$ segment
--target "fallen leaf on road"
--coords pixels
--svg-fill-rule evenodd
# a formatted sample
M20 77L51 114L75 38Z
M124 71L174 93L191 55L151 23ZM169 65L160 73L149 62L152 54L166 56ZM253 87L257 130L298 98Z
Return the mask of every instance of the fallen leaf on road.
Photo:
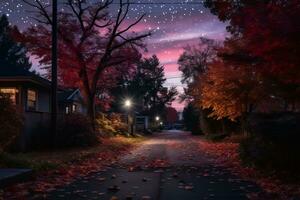
M120 190L120 189L121 188L116 185L112 186L111 186L107 189L112 192L116 192Z
M194 189L194 187L190 185L186 186L183 188L186 190L190 190Z

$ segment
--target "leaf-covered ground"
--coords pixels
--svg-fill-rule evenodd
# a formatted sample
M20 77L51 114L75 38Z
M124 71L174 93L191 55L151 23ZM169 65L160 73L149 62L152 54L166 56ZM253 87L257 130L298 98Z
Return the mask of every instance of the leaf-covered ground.
M274 176L267 176L263 173L253 168L242 165L242 163L239 157L238 151L239 143L223 142L219 142L215 143L204 140L200 140L199 147L208 156L213 157L216 164L221 167L227 168L234 174L244 179L253 181L259 185L264 191L264 194L257 193L249 195L252 199L281 199L279 200L288 199L300 199L300 186L297 184L289 184L285 183Z
M261 190L256 185L251 182L242 180L238 176L234 176L230 171L221 167L215 166L210 158L211 156L205 155L203 150L199 148L199 143L201 138L192 136L188 133L180 131L167 131L155 135L148 140L144 142L137 148L131 151L105 170L81 178L64 187L58 188L49 194L49 199L60 199L64 198L69 199L102 199L106 200L115 199L123 199L127 197L138 200L147 197L158 200L178 200L187 199L191 200L208 199L232 199L241 200L248 199L246 195Z
M60 152L56 155L49 155L45 153L31 154L32 158L58 162L60 167L53 170L38 171L34 180L26 183L16 185L5 190L3 195L4 199L47 199L123 199L128 196L132 199L141 199L145 197L152 199L168 200L191 199L252 199L275 199L298 199L294 197L300 194L298 185L288 185L273 177L268 177L253 168L243 166L238 156L238 143L226 142L213 143L199 137L195 137L183 132L168 131L155 135L151 138L141 143L142 139L134 139L118 138L104 139L101 145L93 148ZM140 147L132 149L137 143Z
M49 192L55 189L56 187L66 185L78 178L83 177L91 173L101 171L106 166L113 164L119 156L126 154L131 149L142 141L144 139L138 138L132 138L116 137L103 139L99 146L88 148L76 149L53 152L31 153L21 156L30 159L32 163L45 162L55 164L55 169L49 170L40 170L35 173L34 180L25 183L17 184L7 188L3 191L1 191L0 198L7 199L26 199L30 196L32 198L41 198L45 197L45 193Z

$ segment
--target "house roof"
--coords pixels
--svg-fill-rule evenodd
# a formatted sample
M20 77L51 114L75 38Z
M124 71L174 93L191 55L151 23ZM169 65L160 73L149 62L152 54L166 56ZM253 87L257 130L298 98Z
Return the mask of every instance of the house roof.
M52 83L48 80L34 73L22 68L18 67L12 67L0 66L0 81L24 81L35 82L33 83L39 84L45 87L50 88L51 84Z
M32 82L36 84L42 85L43 87L50 88L51 86L51 81L48 80L34 73L22 68L12 67L4 67L0 65L0 82L3 81L7 82L8 81L19 81ZM72 102L77 100L74 98L79 91L79 89L59 89L57 93L57 97L59 102Z
M75 100L75 98L74 100L75 95L79 93L79 89L68 89L64 90L59 90L58 93L58 101L61 102L71 102Z

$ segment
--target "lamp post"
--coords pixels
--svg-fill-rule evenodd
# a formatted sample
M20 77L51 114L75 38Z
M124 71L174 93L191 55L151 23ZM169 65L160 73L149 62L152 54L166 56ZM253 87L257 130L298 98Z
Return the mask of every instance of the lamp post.
M157 116L155 118L156 123L154 124L156 124L156 128L159 128L160 124L160 118L161 117Z
M51 83L51 126L53 137L56 138L57 136L57 63L57 47L58 49L57 40L57 32L58 27L57 22L57 0L53 0L52 3L52 29L52 59L51 78L52 78Z
M155 119L157 122L161 119L160 118L159 116L156 116Z

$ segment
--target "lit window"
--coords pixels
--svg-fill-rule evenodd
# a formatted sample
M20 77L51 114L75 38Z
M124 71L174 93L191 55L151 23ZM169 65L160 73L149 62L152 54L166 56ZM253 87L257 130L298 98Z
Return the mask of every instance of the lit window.
M77 110L77 105L73 104L72 107L72 112L76 112Z
M13 103L14 104L19 104L19 90L15 88L0 88L0 91L1 93L9 95L11 100Z
M36 91L32 90L28 90L27 93L27 106L28 110L37 110L37 95Z
M65 109L65 113L68 114L69 114L69 109L68 105Z

